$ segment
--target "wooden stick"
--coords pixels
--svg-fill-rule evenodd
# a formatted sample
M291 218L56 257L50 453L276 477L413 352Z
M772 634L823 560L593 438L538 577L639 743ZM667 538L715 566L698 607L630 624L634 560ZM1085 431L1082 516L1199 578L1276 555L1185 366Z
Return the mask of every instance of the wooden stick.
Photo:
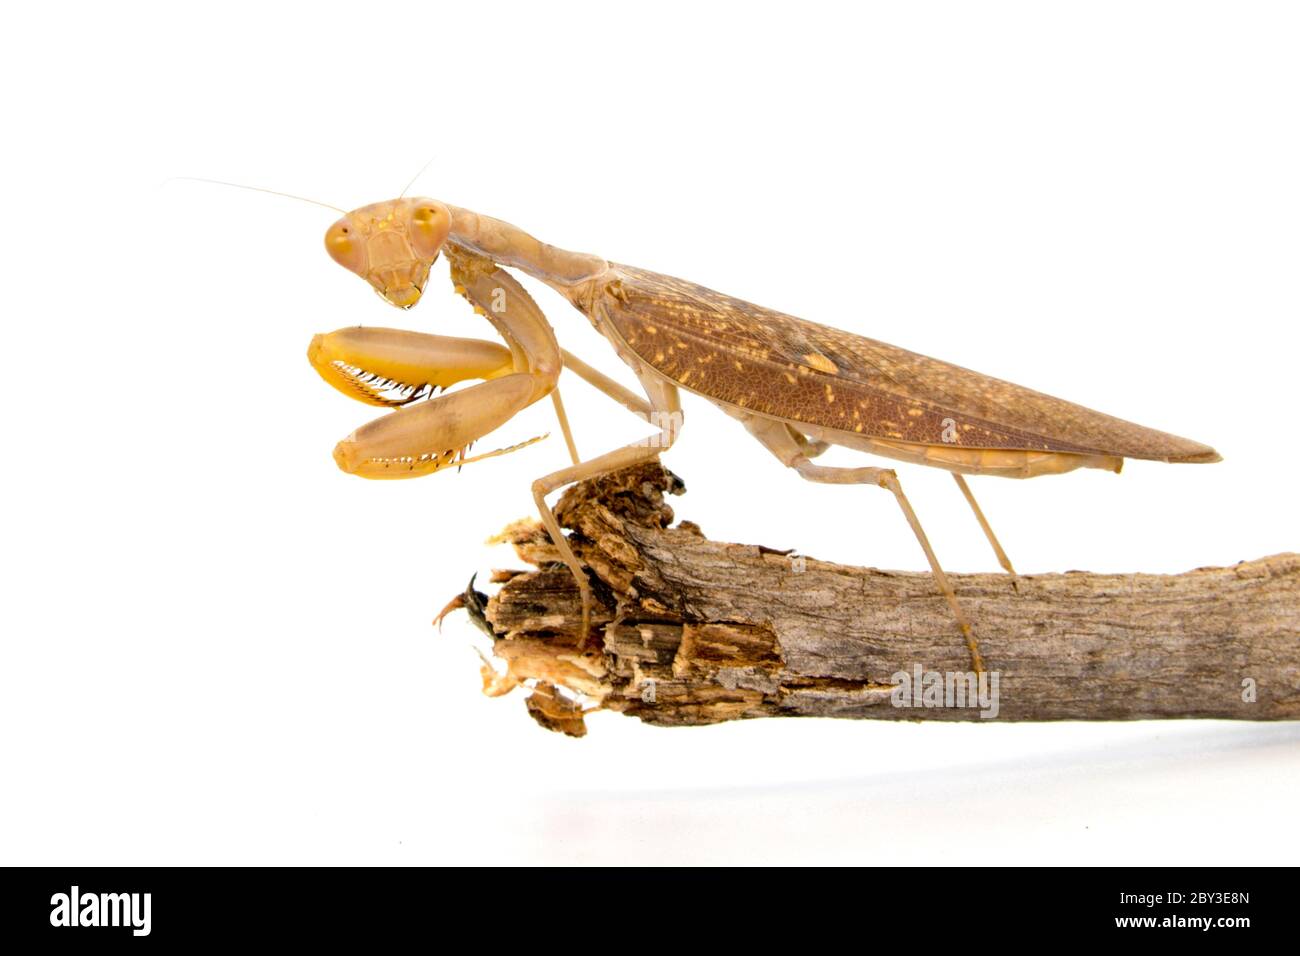
M684 491L678 478L654 462L572 487L555 509L577 555L590 569L596 600L593 647L576 650L580 605L571 576L537 521L519 521L502 534L536 570L495 573L500 591L489 599L471 588L458 600L493 638L492 653L507 668L504 675L485 667L485 688L496 694L527 683L529 712L546 727L575 735L585 732L581 714L595 706L665 725L699 725L740 718L781 716L994 721L1204 718L1272 720L1300 718L1300 554L1282 554L1223 568L1203 568L1176 575L1065 573L1012 577L1000 573L950 576L973 620L990 673L986 685L973 685L965 646L929 574L841 566L756 546L709 541L690 521L676 525L663 495Z

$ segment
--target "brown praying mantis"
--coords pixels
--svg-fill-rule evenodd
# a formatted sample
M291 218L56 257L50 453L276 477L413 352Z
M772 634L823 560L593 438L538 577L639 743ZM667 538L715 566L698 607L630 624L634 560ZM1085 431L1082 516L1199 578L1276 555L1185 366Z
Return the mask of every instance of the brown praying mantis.
M682 423L681 390L702 396L739 422L782 463L812 482L874 485L891 492L925 554L939 591L951 609L977 672L985 670L975 633L893 469L821 466L813 460L832 445L950 471L1005 571L1016 574L963 475L1027 478L1091 467L1119 472L1125 458L1204 464L1221 460L1214 449L884 343L770 310L683 280L548 245L505 222L427 198L401 198L356 208L329 227L324 242L332 259L369 282L391 305L408 310L421 298L435 259L445 253L456 289L491 323L505 344L382 328L349 328L313 338L308 359L326 381L354 399L393 410L356 430L335 447L334 459L345 472L374 479L412 478L523 447L519 445L467 458L468 446L549 394L574 464L532 481L532 493L543 524L577 583L582 605L582 644L589 634L592 598L589 582L545 498L560 487L653 459L675 443ZM658 429L648 438L582 461L576 449L556 383L565 367ZM506 269L517 269L556 290L585 315L637 377L644 399L566 351L532 297ZM481 382L445 395L435 393L467 379Z

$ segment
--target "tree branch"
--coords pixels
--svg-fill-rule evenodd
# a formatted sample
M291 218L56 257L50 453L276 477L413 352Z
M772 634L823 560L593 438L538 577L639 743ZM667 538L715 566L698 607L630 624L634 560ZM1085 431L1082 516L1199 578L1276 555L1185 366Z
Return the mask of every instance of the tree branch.
M1156 718L1294 719L1300 716L1300 554L1282 554L1225 568L1203 568L1176 575L1067 573L1012 577L999 573L950 576L974 624L989 671L983 702L973 693L964 706L926 706L945 694L971 688L966 648L929 574L841 566L756 546L709 541L690 521L669 528L674 516L663 495L685 491L675 475L652 463L569 488L555 509L575 551L588 567L597 602L588 649L577 649L580 612L577 590L539 522L519 521L501 534L536 570L495 573L500 590L489 599L471 588L458 600L491 636L497 671L485 666L485 689L491 694L529 685L528 711L547 728L581 736L583 710L596 706L664 725L693 725L764 716L976 720L994 710L998 720L1122 720Z

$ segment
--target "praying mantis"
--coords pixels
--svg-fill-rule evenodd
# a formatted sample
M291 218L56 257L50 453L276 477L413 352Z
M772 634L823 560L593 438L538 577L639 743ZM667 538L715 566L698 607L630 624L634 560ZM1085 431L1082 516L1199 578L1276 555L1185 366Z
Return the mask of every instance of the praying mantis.
M590 583L545 499L563 486L654 459L673 445L682 429L682 391L707 399L740 424L779 461L811 482L873 485L891 493L924 552L938 590L950 608L977 674L986 670L975 633L892 467L826 467L813 461L831 445L950 471L1005 571L1016 572L964 479L969 474L1023 479L1091 467L1120 472L1124 458L1187 463L1219 462L1220 456L1207 445L1121 420L1063 400L890 345L749 303L680 279L551 246L506 222L428 198L400 198L356 208L328 227L324 245L334 261L364 279L392 306L408 310L420 300L438 255L448 260L455 290L489 321L505 344L376 327L351 327L312 338L307 357L322 378L345 395L390 411L339 441L333 455L342 471L370 479L409 479L515 450L530 442L467 458L469 446L542 398L550 396L573 464L532 481L534 503L555 548L577 583L582 610L580 647L589 639L592 599ZM557 385L566 368L656 428L650 437L584 460L578 455ZM637 394L561 348L546 316L509 269L516 269L556 290L590 321L634 373L643 394ZM438 391L471 379L479 383L447 394Z

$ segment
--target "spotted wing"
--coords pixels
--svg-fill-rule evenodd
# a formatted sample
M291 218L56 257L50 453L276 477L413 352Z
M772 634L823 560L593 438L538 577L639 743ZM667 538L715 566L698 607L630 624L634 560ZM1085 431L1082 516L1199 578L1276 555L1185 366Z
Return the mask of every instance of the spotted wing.
M878 341L767 309L679 279L619 264L615 279L605 287L603 312L639 357L684 387L741 408L794 421L859 433L869 437L957 447L1069 452L1171 461L1215 461L1219 456L1206 445L1128 422L1048 395Z

